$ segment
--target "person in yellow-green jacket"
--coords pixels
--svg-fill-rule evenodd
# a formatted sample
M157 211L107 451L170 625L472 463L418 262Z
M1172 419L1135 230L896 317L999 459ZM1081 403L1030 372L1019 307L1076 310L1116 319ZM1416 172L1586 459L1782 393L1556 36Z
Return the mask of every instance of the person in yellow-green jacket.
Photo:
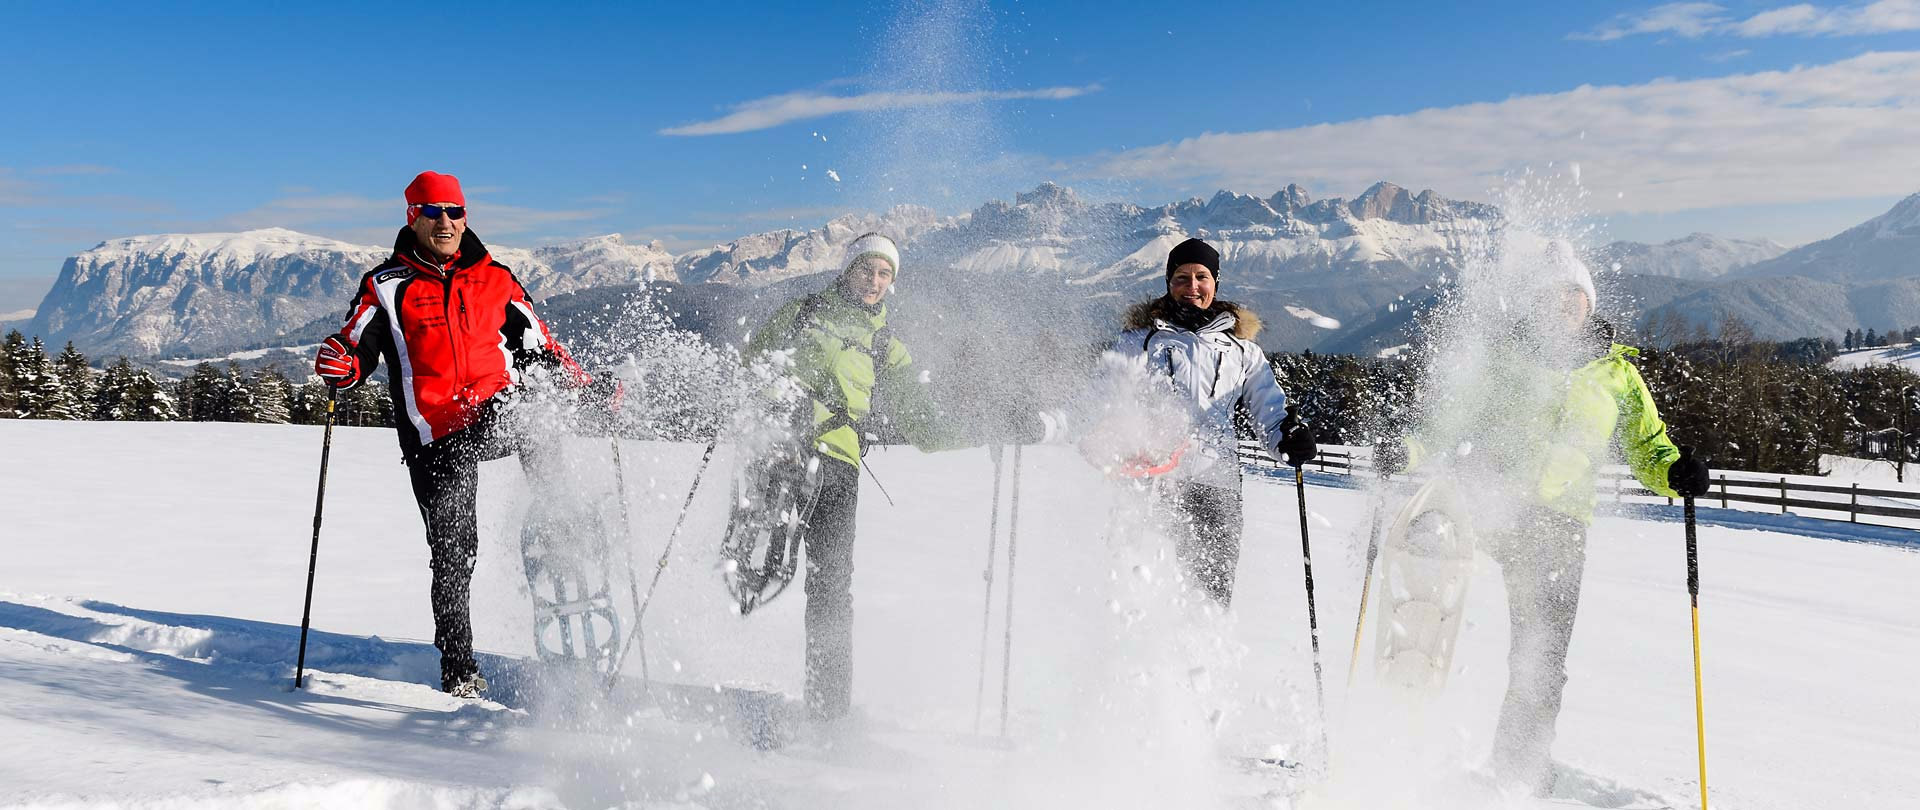
M1545 250L1541 272L1550 278L1547 312L1523 321L1495 352L1498 357L1471 403L1436 403L1444 427L1436 432L1462 444L1450 454L1451 473L1472 486L1480 546L1501 566L1510 612L1509 680L1495 732L1490 766L1495 779L1547 795L1555 782L1550 752L1567 677L1566 667L1583 574L1587 528L1594 519L1597 468L1609 457L1609 445L1616 441L1634 477L1649 490L1668 497L1704 495L1710 474L1704 462L1670 440L1648 387L1630 360L1638 350L1614 342L1611 327L1593 315L1595 292L1591 274L1564 241ZM1385 441L1375 449L1375 466L1388 475L1403 472L1434 455L1415 437Z
M751 338L744 353L749 362L784 351L785 375L799 386L801 397L791 418L791 435L811 451L801 465L817 465L818 479L800 512L804 523L806 659L805 702L811 719L830 721L848 714L852 701L852 572L860 466L865 444L876 435L899 435L925 451L955 449L963 444L957 433L941 420L906 346L891 334L885 301L901 268L900 250L888 236L869 233L851 243L845 268L829 289L795 299L781 307Z

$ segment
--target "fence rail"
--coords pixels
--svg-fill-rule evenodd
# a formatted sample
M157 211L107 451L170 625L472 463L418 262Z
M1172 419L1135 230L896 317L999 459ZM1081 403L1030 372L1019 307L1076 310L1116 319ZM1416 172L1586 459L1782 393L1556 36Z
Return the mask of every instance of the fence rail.
M1836 513L1845 517L1816 514L1802 515L1809 518L1857 523L1862 515L1920 521L1920 490L1897 490L1851 485L1817 484L1780 479L1737 478L1723 474L1713 477L1710 492L1695 501L1708 506L1716 502L1724 509L1736 503L1775 507L1784 515L1791 509ZM1306 466L1308 470L1345 475L1373 475L1369 457L1338 448L1328 448ZM1660 499L1665 497L1642 487L1631 475L1609 469L1595 477L1601 496L1620 502L1628 497ZM1237 449L1242 464L1259 468L1279 468L1284 466L1255 442L1241 440ZM1860 503L1860 497L1902 499L1911 503L1903 505ZM1821 500L1795 496L1801 494L1848 495L1848 500Z

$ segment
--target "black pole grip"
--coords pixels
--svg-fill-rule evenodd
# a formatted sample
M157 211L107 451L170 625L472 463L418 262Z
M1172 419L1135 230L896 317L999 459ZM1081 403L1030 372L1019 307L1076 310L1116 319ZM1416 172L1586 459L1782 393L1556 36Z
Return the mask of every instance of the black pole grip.
M1683 499L1688 577L1688 591L1696 606L1699 592L1698 564L1697 559L1697 538L1695 504L1695 497L1688 495Z

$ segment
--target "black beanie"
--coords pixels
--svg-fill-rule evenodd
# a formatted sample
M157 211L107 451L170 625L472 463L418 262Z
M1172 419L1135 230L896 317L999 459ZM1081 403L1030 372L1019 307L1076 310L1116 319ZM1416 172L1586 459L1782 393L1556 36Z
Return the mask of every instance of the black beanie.
M1220 256L1217 250L1198 238L1190 238L1175 246L1168 255L1166 275L1169 280L1178 267L1188 264L1202 264L1212 272L1215 282L1219 279L1220 267Z

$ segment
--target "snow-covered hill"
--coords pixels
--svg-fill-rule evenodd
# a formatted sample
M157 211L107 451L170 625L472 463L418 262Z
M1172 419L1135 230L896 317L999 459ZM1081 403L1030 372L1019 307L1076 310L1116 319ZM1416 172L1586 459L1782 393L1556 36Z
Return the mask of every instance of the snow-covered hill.
M1920 344L1908 344L1849 351L1837 355L1828 363L1829 367L1839 369L1852 369L1875 365L1895 365L1920 372Z
M1774 258L1739 269L1734 276L1753 277L1800 275L1828 281L1865 281L1920 276L1920 193L1903 199L1885 213L1828 239L1804 245Z
M1685 237L1658 244L1617 241L1598 251L1598 263L1605 266L1617 264L1619 273L1660 276L1696 280L1713 280L1736 268L1773 258L1787 251L1786 247L1770 240L1733 239L1702 233L1694 233Z
M434 691L424 542L389 430L338 430L317 572L309 690L288 693L306 567L319 428L189 423L0 422L0 525L7 526L7 562L0 570L0 805L51 808L881 808L1190 808L1264 806L1243 799L1268 784L1221 766L1217 751L1263 741L1312 757L1317 716L1291 483L1249 478L1246 542L1233 614L1224 621L1195 616L1167 598L1168 560L1154 548L1111 547L1102 535L1113 493L1070 449L1028 449L1022 480L1017 571L996 572L984 734L974 734L991 468L982 450L930 455L889 447L868 457L895 504L863 481L857 571L856 734L766 754L733 742L724 727L617 701L570 712L521 679L531 624L516 551L518 467L509 460L482 465L482 546L473 596L477 639L508 703L457 703ZM1548 802L1498 795L1475 785L1504 684L1507 629L1499 571L1479 562L1449 693L1419 713L1381 702L1363 656L1355 685L1345 686L1366 534L1367 496L1341 487L1307 488L1334 769L1298 808L1516 808L1691 806L1697 801L1688 602L1678 523L1604 515L1594 526L1556 753L1567 789ZM1920 636L1908 586L1920 573L1920 554L1887 546L1715 526L1718 510L1702 508L1700 620L1713 807L1733 810L1905 808L1920 791L1915 672ZM709 474L648 616L649 651L658 670L679 683L752 682L792 692L801 681L798 592L743 621L724 610L711 552L727 498L724 476ZM635 506L631 551L648 572L688 486L699 447L631 443L623 451ZM1011 743L997 742L1000 601L1014 587ZM575 444L585 486L610 482L605 439Z

